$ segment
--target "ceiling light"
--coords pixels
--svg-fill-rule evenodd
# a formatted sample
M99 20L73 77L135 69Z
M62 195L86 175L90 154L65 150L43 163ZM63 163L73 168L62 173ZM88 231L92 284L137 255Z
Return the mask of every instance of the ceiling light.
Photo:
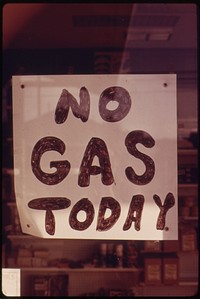
M152 33L148 35L148 40L155 41L166 41L170 39L171 35L171 33L167 32L166 33L162 32L161 33L157 32L158 33Z
M146 26L148 27L136 28L129 28L127 36L127 40L130 41L143 41L147 40L152 41L160 41L169 40L170 36L171 38L172 31L173 31L171 27L150 27Z

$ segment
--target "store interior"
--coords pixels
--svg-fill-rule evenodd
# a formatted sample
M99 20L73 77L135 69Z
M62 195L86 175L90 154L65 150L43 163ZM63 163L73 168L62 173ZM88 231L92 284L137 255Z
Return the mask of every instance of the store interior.
M8 3L2 6L2 125L3 133L2 158L2 269L20 269L20 278L16 287L19 296L50 296L74 296L78 297L93 296L109 297L113 296L130 297L183 297L199 295L199 265L198 188L198 39L198 5L191 3L127 3ZM100 238L94 239L40 238L22 232L16 201L14 160L15 156L13 149L13 76L78 75L126 75L152 75L175 74L177 81L177 142L178 240L143 240L107 239ZM9 292L2 283L2 293Z

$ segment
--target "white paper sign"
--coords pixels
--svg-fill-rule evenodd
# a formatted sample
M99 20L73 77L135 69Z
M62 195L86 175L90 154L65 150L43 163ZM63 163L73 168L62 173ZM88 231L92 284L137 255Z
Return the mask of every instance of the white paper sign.
M15 296L20 296L20 281L21 277L20 272L21 274L20 269L14 269L2 268L2 292L6 297Z
M13 124L14 146L15 188L17 205L23 232L32 235L48 238L85 239L120 239L151 240L178 239L177 225L177 142L176 75L162 74L164 75L97 75L13 76Z

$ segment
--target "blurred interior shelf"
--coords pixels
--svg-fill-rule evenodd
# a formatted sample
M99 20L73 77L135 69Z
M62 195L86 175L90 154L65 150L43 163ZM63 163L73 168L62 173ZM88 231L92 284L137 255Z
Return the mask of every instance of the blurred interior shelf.
M178 188L186 188L187 189L192 188L196 188L197 189L198 188L198 184L180 184L179 183Z
M143 271L143 269L139 268L106 268L94 267L75 268L59 267L61 268L55 267L25 267L21 268L21 271L26 272L65 272L70 273L70 272L74 273L79 272L77 273L88 272L99 272L108 273L112 272L137 273Z
M189 156L193 155L197 155L198 151L197 153L197 149L178 149L178 154L183 155L189 155Z
M198 286L198 281L179 281L178 285L181 286Z
M34 239L32 238L36 239L40 239L40 240L42 239L31 235L23 234L11 234L6 236L8 237L6 238L14 240L15 239Z
M179 287L184 286L198 286L198 281L194 280L195 281L179 281L178 284L174 285L168 285L168 287L171 286L176 287L181 286ZM139 286L142 287L149 287L147 288L151 287L158 288L158 286L161 287L161 286L163 287L167 287L167 285L163 284L158 285L154 284L156 285L151 284L153 285L147 285L144 283L140 283Z

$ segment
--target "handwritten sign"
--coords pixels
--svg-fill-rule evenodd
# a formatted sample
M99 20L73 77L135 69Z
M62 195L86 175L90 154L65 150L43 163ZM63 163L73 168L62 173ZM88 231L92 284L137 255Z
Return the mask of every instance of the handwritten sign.
M29 234L45 238L106 239L160 240L169 239L177 239L177 127L176 94L176 76L167 74L163 75L101 75L13 76L13 120L15 187L17 205L23 232Z

